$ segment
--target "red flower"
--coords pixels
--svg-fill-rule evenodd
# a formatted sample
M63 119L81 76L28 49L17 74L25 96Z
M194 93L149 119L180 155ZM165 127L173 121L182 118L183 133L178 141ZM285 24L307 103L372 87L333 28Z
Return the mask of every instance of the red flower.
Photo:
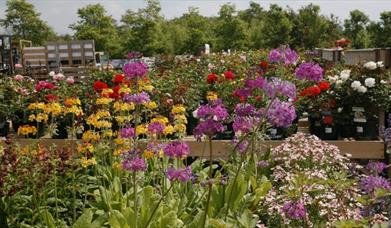
M300 96L304 97L307 96L314 97L320 94L321 93L321 89L316 85L309 87L303 90L300 94Z
M56 96L52 94L48 94L46 95L45 96L45 100L49 102L50 101L57 100L57 96Z
M268 62L264 61L262 61L259 65L263 70L267 70L269 66L268 67Z
M108 85L105 83L100 81L96 81L93 86L95 91L98 92L100 92L104 89L108 88Z
M318 83L318 86L322 92L323 91L328 90L330 88L330 84L328 82L322 81Z
M217 81L218 78L217 75L212 73L213 74L209 74L207 77L207 83L210 84L211 84Z
M118 85L114 87L113 88L114 93L119 93L119 90L122 88L120 87L122 86Z
M333 122L333 117L329 115L328 116L324 116L323 119L323 123L327 125L331 125Z
M120 84L123 83L124 79L125 78L123 74L116 74L112 80L112 82L116 84Z
M225 78L228 80L233 80L235 76L233 72L229 70L230 71L226 71L224 74Z

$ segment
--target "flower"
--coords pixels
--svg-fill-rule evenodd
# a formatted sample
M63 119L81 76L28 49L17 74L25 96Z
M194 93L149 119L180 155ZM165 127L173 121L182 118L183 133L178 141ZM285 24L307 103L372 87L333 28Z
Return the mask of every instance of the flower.
M55 100L57 100L57 96L52 94L49 94L45 95L45 100L49 102Z
M254 114L255 110L254 106L252 104L244 103L240 103L235 106L235 111L236 115L241 116L249 116L253 114Z
M318 83L318 86L322 92L323 91L328 90L330 88L330 84L329 83L325 81L322 81Z
M326 125L331 125L333 122L333 117L329 115L325 116L323 118L323 123Z
M361 85L361 87L360 85L357 89L358 92L362 93L366 93L367 92L367 88L366 87Z
M164 129L165 129L165 125L159 122L155 122L148 125L148 132L151 134L159 134L163 133Z
M186 112L186 108L182 105L180 104L178 105L174 105L171 110L171 113L176 114L184 113Z
M187 166L187 167L183 169L179 169L169 168L167 170L167 176L170 181L175 181L186 182L192 179L193 177L192 171L190 166Z
M266 81L265 80L263 77L258 77L255 79L247 79L245 82L245 86L250 89L262 89Z
M142 92L138 94L131 94L133 95L126 94L123 98L124 101L129 103L130 102L137 104L141 104L145 103L150 102L150 98L148 94L146 92Z
M21 81L25 78L21 75L17 75L13 78L17 81Z
M366 86L370 88L374 87L376 83L376 80L373 78L366 78L364 82L365 86Z
M38 92L42 90L48 89L46 90L52 90L56 88L54 85L54 84L44 81L39 81L35 86L35 90Z
M148 168L147 167L145 163L144 159L136 157L131 160L127 159L127 158L122 161L122 167L125 171L126 170L134 172L144 171Z
M233 80L235 76L233 72L231 71L226 71L224 74L225 78L228 80Z
M379 174L380 174L388 167L385 163L381 162L369 162L366 167L367 170L376 175Z
M269 66L268 67L268 62L266 61L261 61L259 65L263 70L267 70Z
M320 94L321 92L320 88L317 86L316 85L309 87L304 89L304 90L300 92L300 96L303 97L309 96L310 97L314 97Z
M64 80L65 78L65 77L62 73L58 73L52 76L53 78L53 80L60 81L60 80Z
M306 62L301 64L296 68L295 73L295 74L298 79L303 80L305 79L311 81L318 81L322 80L323 76L323 69L318 65L320 64L315 64L310 62Z
M272 77L269 81L265 81L263 87L268 97L273 98L279 95L285 96L289 98L294 99L296 98L296 86L292 83L288 81L281 80L280 78Z
M359 81L353 81L351 84L351 89L352 87L355 91L356 90L361 86L361 82Z
M377 67L381 68L385 66L384 65L383 61L378 61L377 63L376 61Z
M306 209L303 202L297 202L289 201L285 203L282 208L283 213L289 218L294 219L301 219L305 218L306 214Z
M340 76L341 80L346 81L350 76L350 74L351 70L345 69L346 70L342 70L340 74Z
M165 155L171 158L182 158L186 157L189 153L189 147L186 143L178 141L174 141L172 142L171 142L166 145L165 146L163 150Z
M128 63L123 66L123 71L127 79L135 79L144 77L148 72L148 69L146 64L142 62L130 62L132 63Z
M265 161L261 161L257 162L257 167L264 168L269 166L270 165L269 162Z
M23 125L18 128L17 134L20 135L26 135L30 134L34 135L38 132L37 131L36 127L28 125Z
M210 137L217 133L221 133L224 132L225 129L223 125L222 124L211 119L207 119L209 120L202 121L194 128L193 133L195 138L200 139L204 135L206 135Z
M124 127L126 128L122 128L120 131L120 134L121 138L133 138L135 135L135 129L130 127Z
M52 77L56 74L55 73L54 71L50 71L49 74L50 77Z
M123 82L125 78L123 74L116 74L112 80L112 82L116 84L119 84L123 83Z
M266 115L270 124L271 124L276 127L289 127L296 118L296 114L295 109L292 103L288 102L283 102L278 99L275 99L267 111Z
M360 182L361 189L366 193L376 193L374 192L378 189L382 189L386 190L391 191L391 187L390 183L386 178L379 176L369 176L361 179Z
M374 70L378 67L377 66L376 62L370 61L366 63L363 65L363 66L368 69L370 70Z
M274 49L269 52L268 59L269 62L282 63L286 65L296 64L296 63L298 59L298 54L293 50L286 46L284 46L278 49Z
M254 122L252 118L240 117L236 117L238 118L235 118L233 123L232 126L235 133L236 134L245 134L250 132L251 131L254 124Z
M104 89L108 88L108 85L105 83L101 81L97 81L95 82L94 82L93 86L95 91L98 92L100 92Z
M66 83L70 85L73 84L74 84L75 81L73 77L71 76L66 79Z
M210 84L211 84L217 81L218 78L217 75L212 73L213 74L209 74L207 77L207 83Z

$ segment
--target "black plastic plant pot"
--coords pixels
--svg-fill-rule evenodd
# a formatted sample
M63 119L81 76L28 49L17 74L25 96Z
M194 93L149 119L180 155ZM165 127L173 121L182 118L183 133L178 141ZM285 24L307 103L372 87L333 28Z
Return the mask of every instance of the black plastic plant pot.
M355 134L354 127L352 124L348 123L344 124L342 124L338 125L338 127L341 139L342 138L350 138L354 137Z
M370 120L365 123L355 123L354 126L355 133L354 138L357 140L376 140L378 137L378 121L374 120Z
M322 137L323 131L322 126L322 122L321 118L317 118L312 116L309 117L310 129L310 134L318 136L318 137Z
M4 122L0 123L0 137L6 137L8 135L9 131L9 122L7 121L2 121Z
M68 125L64 122L62 121L61 123L60 121L57 127L57 135L53 135L52 138L55 139L67 139L68 137L67 127Z
M320 137L320 139L325 140L337 140L338 138L338 128L333 125L323 125L322 128L322 133Z

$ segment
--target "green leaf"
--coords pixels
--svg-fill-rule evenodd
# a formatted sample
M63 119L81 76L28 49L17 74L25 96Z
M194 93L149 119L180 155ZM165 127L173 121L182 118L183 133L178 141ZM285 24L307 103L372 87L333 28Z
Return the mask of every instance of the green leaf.
M113 228L129 228L131 227L127 224L127 220L125 218L122 213L116 210L112 210L109 219L109 225Z
M73 225L72 228L84 228L91 227L91 222L93 217L93 213L91 209L87 209L76 221Z
M54 219L50 212L46 209L42 211L41 211L40 215L42 220L46 222L44 223L50 228L56 228L56 224Z

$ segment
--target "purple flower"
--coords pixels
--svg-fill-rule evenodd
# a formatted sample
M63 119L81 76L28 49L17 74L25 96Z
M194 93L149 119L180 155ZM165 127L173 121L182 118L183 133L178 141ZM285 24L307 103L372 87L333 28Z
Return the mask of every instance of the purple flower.
M369 176L361 179L360 182L361 189L366 193L373 193L378 189L382 189L391 191L391 187L390 183L386 178L379 176Z
M120 131L120 134L121 138L133 138L135 135L135 129L130 127L124 127L126 128L122 128Z
M192 171L190 166L187 167L183 169L180 169L168 168L166 173L169 180L171 181L175 181L186 182L192 179L193 177Z
M251 131L254 124L253 120L252 118L240 117L236 117L232 125L233 129L236 135L237 133L241 134L245 134L250 132Z
M189 153L189 147L186 143L178 141L173 141L166 145L163 150L166 156L173 158L175 157L178 158L182 158L186 157Z
M206 105L201 105L200 108L199 106L195 112L195 117L197 118L204 119L211 118L215 120L216 121L221 121L225 120L228 116L228 112L227 111L221 104L216 105L212 105L208 104Z
M146 92L142 92L138 94L130 94L132 95L126 94L123 99L124 101L129 103L131 102L137 104L141 104L149 102L150 100L149 94L146 93Z
M196 127L193 131L194 136L198 139L202 139L200 138L204 135L206 135L210 137L217 133L223 133L225 129L222 123L217 122L211 119L206 119L208 120L201 121Z
M251 89L247 88L237 88L236 90L235 88L234 95L240 97L244 97L246 98L250 96L251 94Z
M268 109L266 114L267 118L271 125L275 126L276 127L289 127L296 118L296 114L295 109L292 103L288 102L283 102L278 99L275 99Z
M250 89L262 89L265 81L266 80L262 77L258 77L255 79L247 79L245 82L245 86Z
M126 159L122 161L122 167L124 170L133 171L131 172L145 171L147 168L146 163L145 165L144 159L140 158L135 158L131 160Z
M284 46L278 49L274 49L270 51L268 57L268 61L271 62L281 63L287 65L294 64L297 62L298 58L298 54L293 50L288 47Z
M140 78L144 76L148 73L148 69L146 64L141 62L130 62L132 63L128 63L123 66L123 71L125 75L128 79L133 79Z
M300 201L301 202L297 202L289 201L284 204L282 208L283 213L289 218L292 219L302 219L306 217L306 209L304 203Z
M244 103L240 103L235 106L235 111L236 115L241 116L250 116L254 113L255 109L253 105L252 104Z
M265 82L264 85L263 89L264 89L267 96L271 98L273 98L279 95L285 96L289 98L294 99L296 98L296 86L292 83L288 81L285 81L275 77L272 77L269 82Z
M370 172L375 175L381 174L388 166L384 163L380 162L369 162L366 167L366 169Z
M295 71L295 74L298 79L303 80L305 79L310 81L314 81L318 82L322 80L323 76L323 69L317 64L316 64L309 62L305 62L307 63L303 63L298 66Z
M165 128L165 126L161 123L159 122L155 122L148 125L148 132L151 134L159 134L163 133L163 132Z
M257 162L257 167L264 168L269 166L270 165L269 162L265 161L261 161Z

